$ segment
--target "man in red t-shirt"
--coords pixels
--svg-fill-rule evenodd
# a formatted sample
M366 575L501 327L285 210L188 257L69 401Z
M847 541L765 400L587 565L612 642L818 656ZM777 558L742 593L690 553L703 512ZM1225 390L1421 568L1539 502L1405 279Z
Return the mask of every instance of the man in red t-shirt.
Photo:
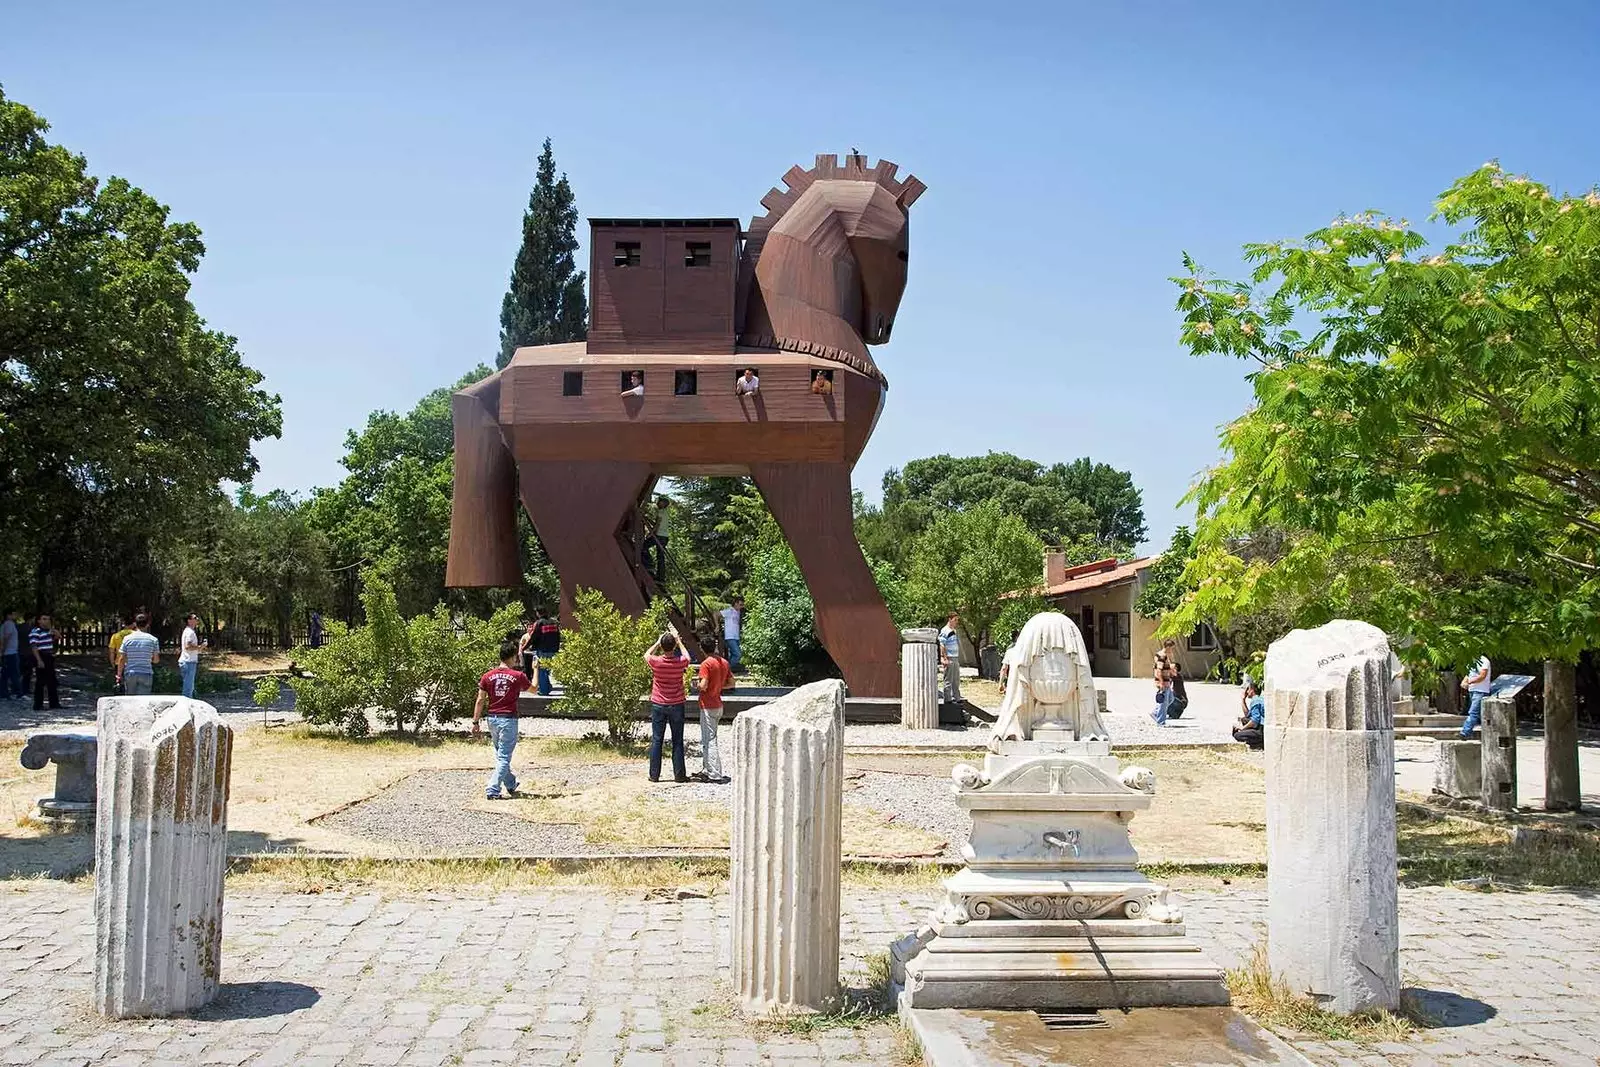
M720 784L730 781L723 773L718 747L717 730L723 706L722 692L732 677L731 667L724 653L722 642L713 639L708 655L699 667L698 684L702 750L702 771L693 777Z
M644 657L653 677L650 699L652 716L652 738L649 754L648 776L651 782L659 781L664 737L669 727L671 731L671 755L675 782L689 782L686 771L684 749L684 727L686 696L684 685L684 672L690 661L680 649L675 635L669 632L663 634Z
M472 736L481 736L481 725L486 705L490 738L496 754L496 766L487 783L486 795L489 800L502 799L502 785L509 797L517 794L517 781L511 769L512 755L518 739L518 698L531 684L526 674L516 668L519 651L517 642L507 641L500 646L500 665L482 674L473 714Z

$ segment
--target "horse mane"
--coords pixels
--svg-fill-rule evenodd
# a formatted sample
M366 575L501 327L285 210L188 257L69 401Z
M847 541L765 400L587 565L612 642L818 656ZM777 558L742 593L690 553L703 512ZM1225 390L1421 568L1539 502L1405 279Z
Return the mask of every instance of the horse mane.
M875 166L867 167L867 157L851 152L842 166L836 154L818 154L811 170L794 165L781 178L787 189L772 188L760 201L767 213L753 218L746 234L738 278L735 318L738 334L744 332L746 310L750 291L755 282L755 269L768 234L805 192L817 181L830 180L872 181L893 194L903 207L909 208L926 190L926 186L912 174L902 180L896 178L897 164L881 159Z

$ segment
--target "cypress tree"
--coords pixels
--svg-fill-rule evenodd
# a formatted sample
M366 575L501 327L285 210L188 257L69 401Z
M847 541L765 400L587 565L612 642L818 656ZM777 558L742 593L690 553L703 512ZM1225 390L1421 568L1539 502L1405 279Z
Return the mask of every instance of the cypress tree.
M538 161L536 181L523 220L523 240L513 266L508 291L502 303L500 346L497 367L505 367L518 347L582 340L586 337L588 311L585 290L585 273L575 266L577 212L574 197L565 173L557 178L550 139L546 138Z

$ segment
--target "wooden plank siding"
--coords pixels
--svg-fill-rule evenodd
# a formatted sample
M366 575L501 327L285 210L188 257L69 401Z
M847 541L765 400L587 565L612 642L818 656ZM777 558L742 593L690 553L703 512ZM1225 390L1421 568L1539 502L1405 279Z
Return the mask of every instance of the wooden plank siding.
M622 353L641 350L670 353L733 353L735 342L735 304L741 234L736 220L706 220L702 226L680 220L623 220L591 219L591 314L587 337L590 352L599 354ZM710 245L711 261L705 266L691 266L686 263L687 244L700 241ZM638 264L617 265L616 258L619 243L638 245Z

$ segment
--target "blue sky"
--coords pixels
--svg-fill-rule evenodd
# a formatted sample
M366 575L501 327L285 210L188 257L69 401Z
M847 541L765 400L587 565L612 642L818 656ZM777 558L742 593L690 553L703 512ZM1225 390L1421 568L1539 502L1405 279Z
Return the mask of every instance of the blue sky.
M497 351L498 315L540 142L549 135L585 215L749 215L790 164L855 147L916 173L930 188L912 211L912 275L891 344L874 352L892 382L888 406L855 477L872 498L885 469L926 454L1006 450L1047 462L1085 455L1131 470L1144 492L1153 548L1190 514L1177 503L1195 474L1217 459L1216 429L1248 401L1242 364L1189 357L1178 345L1172 276L1184 250L1221 272L1237 271L1241 243L1302 234L1341 212L1377 208L1419 219L1450 180L1491 158L1566 189L1600 181L1600 7L1589 3L1230 4L879 4L368 3L10 4L0 42L0 84L53 123L53 137L87 155L94 173L124 175L203 228L208 249L193 296L210 323L231 333L284 402L284 438L260 444L261 486L303 490L339 479L343 435L373 408L403 409Z

